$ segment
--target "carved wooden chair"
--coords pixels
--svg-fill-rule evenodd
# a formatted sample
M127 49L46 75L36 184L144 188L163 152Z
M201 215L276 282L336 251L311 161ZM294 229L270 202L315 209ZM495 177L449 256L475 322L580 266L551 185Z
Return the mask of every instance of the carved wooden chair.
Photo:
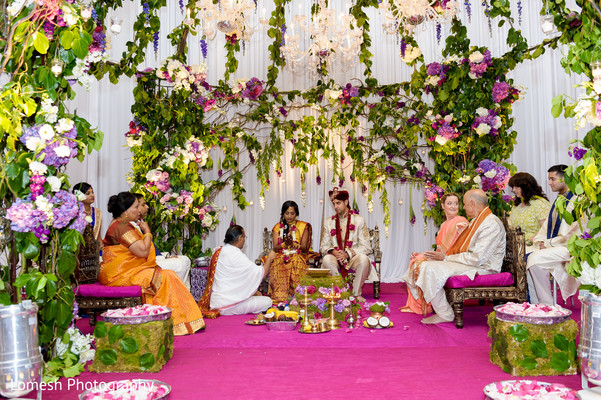
M377 226L373 229L369 229L369 235L373 251L372 255L378 279L373 282L373 288L374 298L379 299L381 290L380 283L380 268L382 257L382 252L380 246L380 234L379 229ZM272 236L271 231L264 227L263 236L263 251L254 262L258 265L261 265L261 261L262 257L266 256L272 248ZM317 257L309 260L310 264L310 267L321 268L321 257ZM268 282L264 279L259 289L262 293L267 294Z
M510 301L523 302L527 300L527 287L525 241L525 235L520 228L509 227L506 218L502 219L506 232L506 250L501 272L497 274L477 275L472 281L466 276L455 276L448 279L445 285L446 298L454 309L456 327L460 329L464 326L463 317L463 304L466 299L477 299L481 301L490 300L497 302L506 302Z
M90 315L89 325L95 325L97 316L108 309L113 309L131 307L142 304L142 295L140 286L117 287L101 285L98 281L98 276L100 268L99 251L98 243L94 236L92 227L89 224L84 231L84 244L80 249L74 274L75 280L75 299L78 305L80 314L86 314Z

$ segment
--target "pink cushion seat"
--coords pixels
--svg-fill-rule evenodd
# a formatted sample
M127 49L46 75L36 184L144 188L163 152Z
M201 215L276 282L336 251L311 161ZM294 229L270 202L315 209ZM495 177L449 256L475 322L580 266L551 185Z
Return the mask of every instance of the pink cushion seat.
M514 282L512 274L509 272L502 272L502 273L483 275L476 275L472 281L467 275L462 275L450 277L446 282L445 287L448 288L480 287L494 287L511 286Z
M75 295L86 297L140 297L142 293L140 286L127 286L123 287L113 286L106 286L97 282L93 284L83 284L74 289Z

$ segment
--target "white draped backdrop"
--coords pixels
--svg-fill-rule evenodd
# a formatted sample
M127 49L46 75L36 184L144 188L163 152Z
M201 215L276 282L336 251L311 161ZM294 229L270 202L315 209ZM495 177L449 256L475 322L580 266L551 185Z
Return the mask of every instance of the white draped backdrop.
M548 50L537 60L519 65L512 73L515 84L526 87L525 99L513 105L517 143L511 159L519 171L526 171L535 176L550 198L554 198L547 185L546 172L549 166L560 163L571 164L567 151L572 139L582 138L586 130L574 131L574 121L550 116L551 98L564 92L575 98L578 94L573 86L584 78L566 74L559 63L563 50ZM106 79L93 83L89 93L79 86L76 100L70 105L71 111L83 116L104 133L104 143L100 152L91 154L83 163L73 162L66 168L72 182L87 181L95 188L97 206L103 210L103 225L105 230L111 219L105 207L110 195L129 189L126 179L131 170L131 155L125 143L124 134L132 117L130 110L133 100L134 79L123 77L116 86ZM281 178L271 177L271 188L265 195L265 210L260 209L259 187L252 167L245 176L246 198L255 204L243 211L233 206L231 194L227 189L218 194L215 203L228 209L220 215L221 224L205 241L206 247L214 248L220 244L234 212L238 223L244 227L249 238L244 250L253 260L260 252L262 227L271 227L278 221L281 204L288 199L294 200L300 205L300 218L313 224L313 247L318 248L322 217L334 214L327 195L332 176L326 164L320 166L321 186L315 183L315 168L307 175L306 204L302 204L299 171L285 168ZM392 215L389 236L384 236L383 213L376 192L372 214L367 212L366 199L347 181L346 186L357 201L360 211L371 227L378 225L382 233L382 281L399 282L408 264L410 252L430 249L437 228L430 222L425 229L420 208L423 200L421 188L406 184L388 187ZM381 24L384 19L375 9L369 13L374 61L373 73L381 84L408 81L413 70L401 61L397 39L383 31ZM506 27L499 29L494 19L491 37L480 1L471 0L472 18L468 20L461 0L461 15L473 45L489 47L495 57L506 51ZM230 79L257 77L265 81L269 61L267 48L271 41L263 30L254 34L239 59L239 69ZM183 19L176 1L170 1L160 16L163 26L157 61L151 47L145 64L139 68L154 67L174 52L165 35ZM521 28L530 45L538 44L546 37L541 31L539 11L541 6L539 1L522 1L523 12ZM449 25L443 25L442 43L437 43L434 26L428 25L427 30L417 27L416 38L424 54L426 63L441 60L441 52ZM225 56L223 35L220 31L208 47L208 83L215 83L223 77ZM122 34L112 37L111 55L122 54L127 40L131 40L133 20L141 10L129 2L117 12L124 20ZM277 86L282 90L307 88L315 83L310 76L295 76L286 70L281 73ZM198 36L187 39L190 50L188 64L200 64L202 60ZM341 71L334 77L341 86L363 75L360 66L353 70ZM310 5L302 0L295 0L288 11L295 13L307 13ZM273 8L273 3L259 0L257 14L261 17L264 7L268 16ZM409 206L411 199L417 218L416 225L409 224ZM217 175L215 171L203 172L203 179L207 180ZM512 2L516 19L517 25L517 2ZM343 2L331 1L336 6ZM288 159L281 164L289 165Z

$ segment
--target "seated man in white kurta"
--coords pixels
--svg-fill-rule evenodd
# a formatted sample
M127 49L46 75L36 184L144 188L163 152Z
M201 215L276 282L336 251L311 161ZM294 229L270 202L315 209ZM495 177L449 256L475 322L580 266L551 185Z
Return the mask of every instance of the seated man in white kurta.
M368 257L373 252L365 219L349 208L349 193L345 191L335 189L329 192L330 198L337 214L324 221L321 240L320 252L323 256L323 266L330 270L331 275L336 276L341 274L346 277L348 269L356 271L353 283L353 294L360 303L365 301L362 295L362 288L366 279L377 280L377 274Z
M259 286L269 270L266 265L257 265L246 256L241 250L245 243L246 236L243 228L238 225L233 225L227 230L224 241L225 245L214 252L219 252L215 269L210 298L210 308L219 310L222 315L236 315L262 312L270 308L272 304L271 298L264 296L255 296Z
M426 259L419 267L419 273L414 286L409 283L413 281L408 272L403 278L416 299L418 295L417 286L423 291L425 301L430 302L436 314L427 318L422 319L421 323L432 324L454 321L454 313L446 298L444 286L449 277L459 275L466 275L473 279L476 274L488 274L500 272L506 248L506 234L503 224L488 208L486 195L481 189L474 189L464 193L463 202L467 217L471 219L470 223L448 250L446 254L438 251L428 251L424 253Z
M528 284L530 299L531 303L540 303L550 305L554 304L549 277L551 273L558 284L564 300L576 293L580 283L572 276L567 274L565 267L570 260L571 256L566 246L569 238L580 229L576 220L570 225L558 214L556 206L557 198L549 213L548 219L544 222L541 228L532 240L533 246L527 248L527 253L530 253L527 260ZM558 199L563 196L568 201L566 210L571 211L575 206L570 200L572 195L564 181L564 172L567 167L566 165L555 165L548 170L549 184L553 192L558 192Z
M158 252L158 248L155 246L157 252L156 257L156 262L159 267L174 271L181 279L185 283L186 288L190 289L190 277L191 261L186 255L168 255L166 256ZM134 193L138 200L138 208L140 212L140 218L143 220L148 213L149 207L144 198L141 194ZM132 221L132 225L139 229L136 223Z

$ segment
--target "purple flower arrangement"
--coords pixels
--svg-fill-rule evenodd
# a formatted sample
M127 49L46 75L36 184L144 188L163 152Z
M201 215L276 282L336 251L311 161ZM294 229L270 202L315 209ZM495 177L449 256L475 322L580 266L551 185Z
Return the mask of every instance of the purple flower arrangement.
M488 110L484 108L478 108L477 111L478 116L474 120L471 126L480 137L487 134L491 136L496 136L500 127L502 126L502 122L501 118L497 114L497 110L494 109Z
M483 53L476 51L469 55L469 61L470 71L468 75L473 79L477 79L483 76L483 75L492 64L492 59L490 51L488 49Z
M242 91L241 96L242 98L246 98L250 100L257 100L263 92L262 80L261 82L257 77L252 77L254 78L249 79L246 83L245 89Z
M510 173L508 169L501 165L487 159L481 161L475 171L480 176L481 182L480 182L482 190L487 192L489 191L496 195L497 194L504 190L510 177Z
M430 208L436 207L437 203L444 193L444 189L434 184L430 183L426 185L424 194L427 203Z
M347 83L347 84L340 95L339 98L342 105L350 105L351 103L351 99L358 96L359 95L358 88L353 86L352 85L351 83Z
M426 71L428 76L425 81L426 89L426 93L430 93L437 90L437 87L441 86L445 82L447 78L447 74L450 67L447 65L436 62L432 62L426 66L427 70Z
M161 192L165 193L168 192L171 186L169 182L169 173L158 169L153 169L147 173L146 177L147 181L144 186L148 191L154 195L157 195Z
M507 98L510 103L512 103L519 98L520 90L513 87L506 82L497 82L493 85L492 94L492 98L495 103L499 103Z
M28 149L36 154L36 159L48 166L60 167L68 163L70 159L76 157L78 153L76 138L77 138L77 131L75 125L72 120L63 118L53 126L46 124L42 125L38 124L30 127L24 127L20 140Z
M43 196L38 196L35 202L29 197L25 199L17 199L7 211L7 217L11 222L11 229L18 232L33 232L38 239L43 243L47 243L49 239L50 228L61 229L66 227L77 230L81 233L87 224L85 220L85 215L83 204L77 200L76 196L65 190L59 190L51 199L49 195Z
M570 146L568 153L569 156L574 158L577 161L581 160L587 152L587 149L578 147L579 146Z

